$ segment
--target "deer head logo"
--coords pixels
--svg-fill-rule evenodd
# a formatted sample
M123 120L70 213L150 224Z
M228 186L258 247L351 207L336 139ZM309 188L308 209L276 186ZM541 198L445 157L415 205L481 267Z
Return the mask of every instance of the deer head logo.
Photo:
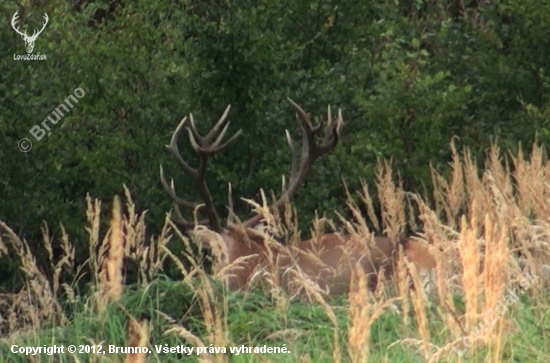
M24 41L27 53L32 53L37 37L38 37L47 25L49 19L46 13L44 16L45 22L44 22L41 30L37 32L36 29L31 37L26 34L26 30L23 34L20 30L19 32L19 27L16 28L16 24L18 16L18 10L14 15L11 22L13 29L19 34L20 34Z

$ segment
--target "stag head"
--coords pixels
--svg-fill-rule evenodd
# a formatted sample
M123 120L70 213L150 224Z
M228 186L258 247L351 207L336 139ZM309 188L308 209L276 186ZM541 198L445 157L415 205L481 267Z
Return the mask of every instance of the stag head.
M20 34L24 41L27 53L32 53L37 38L45 28L47 24L49 19L46 13L44 15L45 22L44 20L43 24L42 29L37 32L36 29L31 37L26 34L26 30L23 34L19 29L19 27L16 28L16 24L18 16L18 10L12 18L11 24L14 30L19 34Z

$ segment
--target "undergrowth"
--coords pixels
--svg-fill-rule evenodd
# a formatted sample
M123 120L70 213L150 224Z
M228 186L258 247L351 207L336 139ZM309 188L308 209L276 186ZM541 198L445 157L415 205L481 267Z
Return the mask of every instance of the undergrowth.
M418 231L414 237L428 244L436 262L436 269L426 282L412 269L411 275L419 289L410 291L407 274L400 274L371 293L365 289L365 276L356 273L348 296L328 297L302 276L296 277L303 294L287 294L276 283L269 268L259 272L247 292L229 292L225 287L213 255L213 270L206 272L196 245L179 231L168 216L162 232L145 243L145 214L136 214L133 201L127 190L125 212L118 197L114 197L110 227L106 232L100 229L101 202L88 197L89 258L83 266L74 266L75 250L67 233L54 238L45 225L43 243L51 262L51 274L47 274L37 266L27 242L19 238L10 227L0 221L0 252L18 260L28 283L20 292L0 295L0 362L178 362L182 360L209 362L394 362L550 362L550 311L549 306L550 232L550 166L542 149L535 145L529 159L520 154L504 161L497 147L490 149L483 173L479 174L477 164L466 149L460 156L451 144L453 153L452 172L447 179L432 169L433 189L430 196L407 193L400 186L388 164L380 164L376 184L377 196L382 207L382 220L377 219L367 183L357 193L349 195L348 206L356 220L329 221L317 218L312 224L313 233L326 233L325 226L341 225L343 233L362 235L373 233L395 237L407 229ZM288 224L295 220L285 215L270 215L265 205L253 204L269 223L265 237L288 236ZM65 354L14 354L22 347L49 347L64 346ZM84 270L95 277L88 294L80 294L75 285ZM283 353L230 353L234 347L284 348ZM168 259L177 265L182 277L178 282L163 275L163 266ZM131 261L138 269L138 283L126 286L125 266ZM108 353L109 346L149 348L150 353ZM167 247L171 241L182 244L184 253L174 253ZM61 277L76 272L71 284ZM60 257L53 254L54 246L64 252ZM70 344L78 348L76 353L66 352ZM157 353L163 347L172 348L170 353ZM204 354L196 355L197 347L204 348ZM408 261L401 260L399 265L411 267Z

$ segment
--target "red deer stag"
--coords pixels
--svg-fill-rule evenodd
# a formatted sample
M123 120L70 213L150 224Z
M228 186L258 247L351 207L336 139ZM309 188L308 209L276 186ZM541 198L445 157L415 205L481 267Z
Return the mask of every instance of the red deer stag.
M226 277L230 289L239 289L247 287L257 268L275 266L281 282L288 287L289 278L287 273L291 267L295 267L324 290L332 294L346 293L349 289L353 268L358 262L369 278L368 283L371 290L376 287L378 271L383 267L388 277L391 277L397 251L396 245L388 238L376 236L370 244L363 241L356 241L350 236L342 237L336 234L327 234L314 241L313 239L300 241L297 247L287 247L267 241L260 232L253 230L262 220L262 215L257 215L241 223L223 228L205 180L208 158L228 148L242 134L241 129L225 142L222 142L229 125L227 118L230 106L228 106L219 120L206 136L201 136L196 129L192 115L183 119L172 135L170 144L166 146L186 175L190 177L204 202L203 206L208 219L198 221L200 228L195 228L195 222L184 219L179 206L194 210L201 205L187 201L177 196L173 181L168 185L160 166L160 180L173 202L175 216L174 221L185 228L188 234L200 243L202 247L216 250L222 268L232 265L239 259L247 258L229 273ZM301 130L303 142L301 156L298 162L288 130L286 134L292 156L292 163L288 186L280 198L270 207L272 211L283 206L286 201L290 200L302 184L309 169L318 158L332 150L338 143L343 123L341 110L336 121L332 122L330 106L328 110L328 118L325 136L321 144L315 143L315 137L322 125L313 126L308 115L301 107L289 99L297 114L296 119ZM420 269L424 270L433 267L433 261L427 253L427 247L409 239L402 239L400 242L407 257ZM199 157L199 166L193 169L182 157L178 149L177 140L184 127L188 132L190 144Z

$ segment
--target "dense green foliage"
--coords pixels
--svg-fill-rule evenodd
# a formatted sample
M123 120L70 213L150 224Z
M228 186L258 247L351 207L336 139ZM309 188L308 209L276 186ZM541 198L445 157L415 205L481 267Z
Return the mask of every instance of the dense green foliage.
M327 1L276 2L267 0L218 2L140 0L72 1L28 2L19 8L12 2L0 2L5 21L0 36L0 161L0 218L39 248L41 221L57 229L61 222L85 252L85 236L76 228L85 222L85 193L107 201L127 184L142 210L146 209L155 235L171 205L159 181L159 163L175 182L180 195L200 200L164 147L181 118L192 112L200 128L205 131L230 103L231 133L243 128L243 137L232 149L212 160L208 180L218 211L225 212L228 181L232 184L235 199L257 195L259 188L280 190L281 175L289 170L290 158L283 130L299 135L286 97L291 97L313 116L325 119L327 104L342 108L345 123L344 136L336 151L318 161L295 203L303 222L310 220L314 212L343 210L344 193L341 176L353 190L361 178L374 179L377 157L392 157L407 189L420 191L430 183L429 163L443 171L449 160L449 141L456 134L459 146L467 146L480 155L495 138L512 151L520 141L529 144L536 138L546 144L550 139L550 0L499 0L482 2L445 0ZM45 12L50 22L36 41L34 54L47 54L47 61L14 60L11 54L25 54L24 42L7 24L17 9L27 34L38 28ZM28 132L43 121L79 86L86 95L38 142ZM0 270L6 286L13 284L15 262L2 258ZM26 136L34 143L27 154L18 150L18 140ZM185 158L196 158L184 142L179 145ZM236 205L239 215L250 211L243 202Z

